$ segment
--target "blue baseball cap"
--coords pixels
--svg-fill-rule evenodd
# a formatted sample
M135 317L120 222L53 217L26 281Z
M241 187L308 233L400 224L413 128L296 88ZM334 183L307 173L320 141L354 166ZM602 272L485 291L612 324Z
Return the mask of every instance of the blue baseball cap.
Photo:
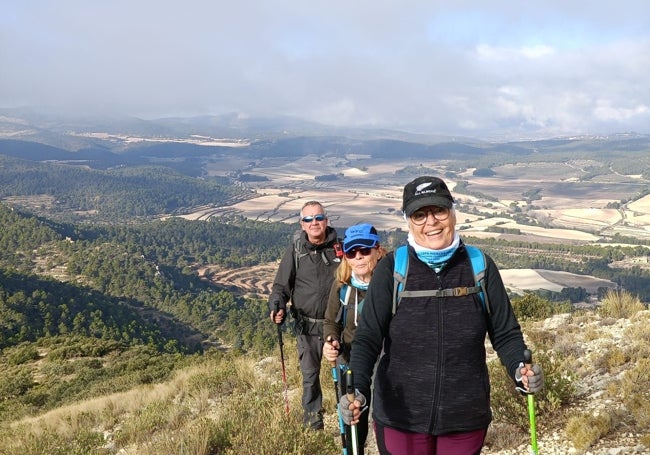
M376 229L371 224L359 224L349 227L345 232L345 236L343 242L343 249L345 253L356 247L375 247L380 240Z

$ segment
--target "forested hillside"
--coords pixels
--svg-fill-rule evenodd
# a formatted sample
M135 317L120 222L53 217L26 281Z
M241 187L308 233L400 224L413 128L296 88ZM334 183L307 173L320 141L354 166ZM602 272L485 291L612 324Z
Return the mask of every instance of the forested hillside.
M18 195L24 197L46 196L47 203L36 204L33 208L54 217L80 220L89 215L100 221L127 221L135 218L174 213L181 209L206 204L226 205L248 198L247 192L238 187L224 184L217 179L199 179L182 174L168 167L151 165L112 168L107 170L91 169L87 167L28 161L0 155L0 198Z
M2 281L6 292L15 297L19 291L30 297L35 289L58 289L60 302L68 302L67 293L100 296L131 308L138 308L138 313L150 312L159 325L171 331L168 336L179 339L179 327L202 334L198 340L217 337L216 330L223 325L237 308L247 308L250 304L237 300L230 292L215 287L199 279L196 273L197 265L217 264L225 268L249 266L276 260L287 244L294 228L281 224L259 223L238 219L222 222L191 221L176 219L124 226L62 225L17 212L2 205L0 209L0 218L3 228L0 238L0 265L6 270L15 270L13 283L25 283L25 288L8 287L8 278ZM49 326L47 330L33 328L39 333L58 333L57 329ZM43 315L42 320L53 320L63 324L58 313L53 319ZM201 345L190 345L187 349L198 350ZM29 277L35 271L39 276ZM245 330L239 334L246 337Z
M227 267L253 265L278 259L295 228L282 224L258 223L237 219L220 222L189 221L177 219L125 226L59 224L0 205L0 335L1 363L9 362L0 374L5 400L0 407L0 418L7 412L31 412L39 408L47 409L97 392L93 384L112 384L113 390L123 390L139 383L160 380L184 364L182 358L225 343L237 349L268 350L274 345L275 334L267 322L267 303L260 299L244 299L199 279L195 270L198 264L212 263ZM65 392L58 386L71 381L76 385ZM131 365L134 358L139 359L135 375ZM44 364L32 362L39 359L46 360Z

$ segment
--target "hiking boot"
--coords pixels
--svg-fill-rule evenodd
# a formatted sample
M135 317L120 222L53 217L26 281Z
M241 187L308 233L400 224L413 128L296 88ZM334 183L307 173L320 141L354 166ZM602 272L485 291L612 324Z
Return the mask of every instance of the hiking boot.
M323 430L324 428L323 415L322 411L317 413L305 413L303 417L303 427L313 430Z

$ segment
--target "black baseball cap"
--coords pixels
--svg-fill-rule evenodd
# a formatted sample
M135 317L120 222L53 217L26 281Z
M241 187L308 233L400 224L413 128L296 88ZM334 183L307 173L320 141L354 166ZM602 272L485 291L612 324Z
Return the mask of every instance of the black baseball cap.
M403 195L403 204L402 209L407 216L411 216L416 211L427 206L432 206L452 208L454 201L452 196L447 186L443 180L439 178L430 176L421 176L408 183L404 188Z

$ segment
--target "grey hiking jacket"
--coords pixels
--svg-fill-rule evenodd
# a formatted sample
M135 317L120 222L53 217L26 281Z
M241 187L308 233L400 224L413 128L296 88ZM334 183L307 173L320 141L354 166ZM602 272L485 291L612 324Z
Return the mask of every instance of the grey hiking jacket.
M354 373L355 385L364 395L369 396L373 366L381 353L374 381L373 396L373 419L382 425L408 431L434 435L485 429L491 422L490 387L486 362L485 339L488 332L493 346L514 382L514 376L526 346L498 270L492 259L486 256L486 284L492 316L487 315L477 294L455 297L403 297L394 316L392 315L394 254L390 253L377 265L366 296L363 313L352 344L350 367ZM409 267L406 289L411 291L475 286L473 270L463 242L445 267L438 274L418 259L413 249L409 246Z
M273 312L275 301L279 302L279 308L286 310L286 303L292 301L291 311L294 317L307 317L312 319L323 320L330 290L334 277L335 271L341 260L335 253L334 244L338 242L337 234L334 228L327 226L326 240L323 244L315 245L309 242L305 231L301 232L298 265L297 269L294 257L294 245L289 246L283 255L276 274L269 299L269 308Z

